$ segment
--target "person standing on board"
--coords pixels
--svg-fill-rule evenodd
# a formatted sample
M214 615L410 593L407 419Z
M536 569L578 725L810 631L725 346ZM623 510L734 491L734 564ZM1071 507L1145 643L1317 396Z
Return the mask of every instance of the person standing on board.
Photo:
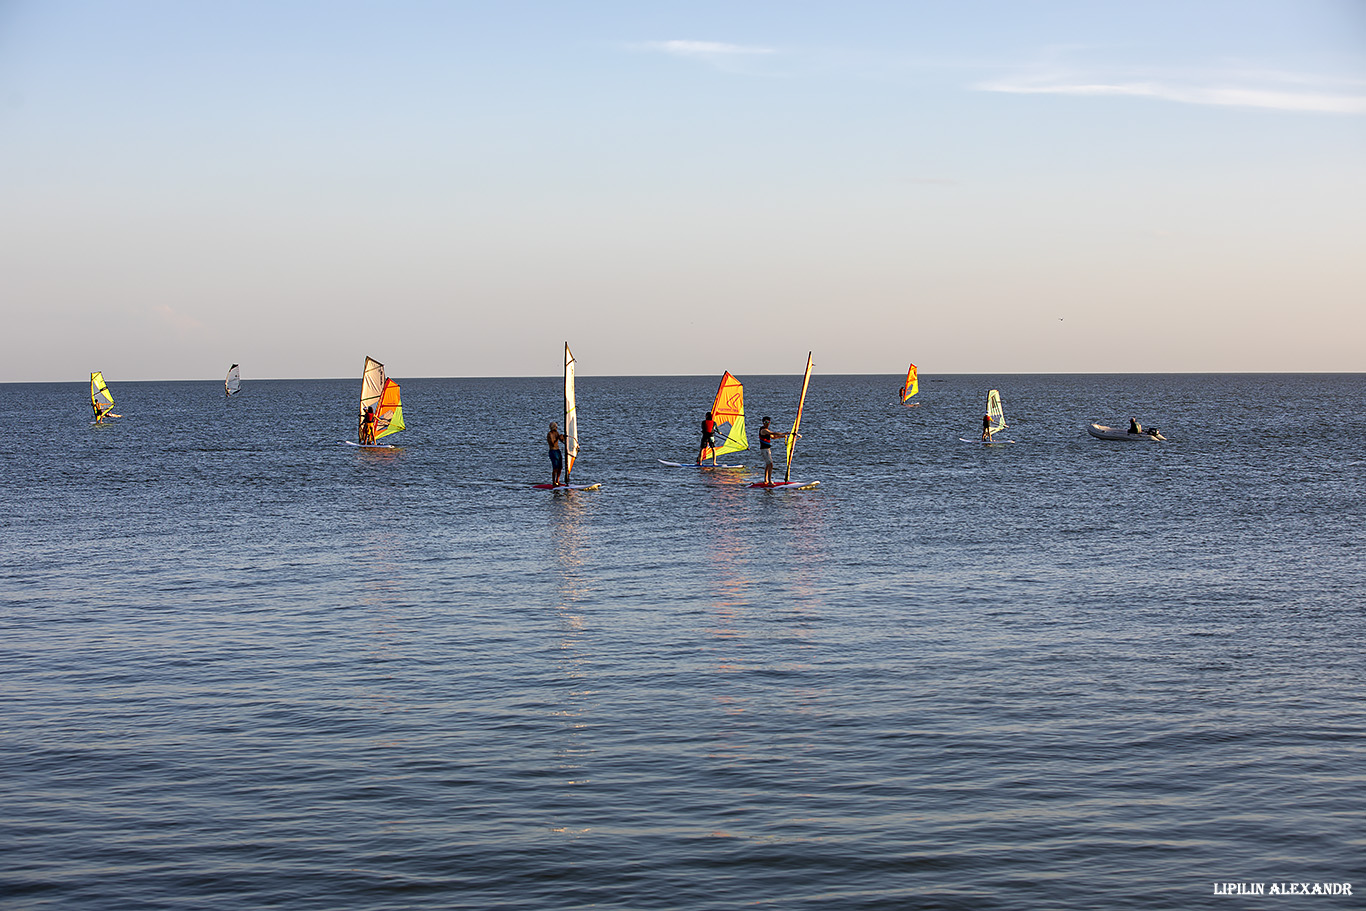
M769 486L772 482L772 475L774 464L772 454L772 440L788 437L787 433L773 431L770 427L770 418L764 416L759 434L761 456L764 466L764 484Z
M715 425L712 412L708 412L702 424L702 432L699 452L696 461L696 465L701 465L706 453L710 448L712 465L716 465L716 457L714 437Z
M546 439L549 449L549 457L552 468L552 486L559 486L563 464L563 460L560 446L563 439L556 422L551 422Z
M361 422L358 442L363 445L372 445L375 441L375 431L376 417L373 406L367 406L361 418Z
M982 433L981 440L984 442L991 442L994 431L992 427L992 416L988 413L984 415L982 423Z

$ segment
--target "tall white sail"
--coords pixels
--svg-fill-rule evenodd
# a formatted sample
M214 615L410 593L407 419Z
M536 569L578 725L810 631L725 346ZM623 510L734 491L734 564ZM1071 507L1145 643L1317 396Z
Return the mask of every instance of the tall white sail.
M239 392L241 381L239 365L232 364L225 378L225 395L230 396Z
M564 379L564 420L563 435L565 439L566 464L565 469L565 480L567 484L579 449L575 395L575 360L566 341L565 346Z

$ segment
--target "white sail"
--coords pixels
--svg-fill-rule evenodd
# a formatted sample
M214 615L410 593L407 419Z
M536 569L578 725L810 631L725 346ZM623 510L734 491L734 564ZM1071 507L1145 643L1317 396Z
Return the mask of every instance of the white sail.
M225 379L225 394L229 396L236 394L240 389L241 379L239 365L232 364Z
M566 341L565 346L564 379L564 422L563 435L565 442L566 465L565 470L565 480L567 484L579 449L575 395L575 360Z

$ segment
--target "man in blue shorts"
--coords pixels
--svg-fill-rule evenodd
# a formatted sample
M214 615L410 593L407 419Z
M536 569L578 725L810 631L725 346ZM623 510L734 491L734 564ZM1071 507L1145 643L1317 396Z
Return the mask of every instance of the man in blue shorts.
M549 457L552 468L552 486L559 486L563 464L563 460L560 445L563 438L559 432L557 422L550 422L549 431L546 438L549 449Z

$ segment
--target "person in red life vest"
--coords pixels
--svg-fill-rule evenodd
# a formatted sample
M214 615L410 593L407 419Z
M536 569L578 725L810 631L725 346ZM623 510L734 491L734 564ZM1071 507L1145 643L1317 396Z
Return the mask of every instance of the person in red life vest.
M716 457L714 436L715 432L715 425L712 412L708 412L702 424L702 431L699 452L695 463L701 465L710 449L712 465L716 465Z

